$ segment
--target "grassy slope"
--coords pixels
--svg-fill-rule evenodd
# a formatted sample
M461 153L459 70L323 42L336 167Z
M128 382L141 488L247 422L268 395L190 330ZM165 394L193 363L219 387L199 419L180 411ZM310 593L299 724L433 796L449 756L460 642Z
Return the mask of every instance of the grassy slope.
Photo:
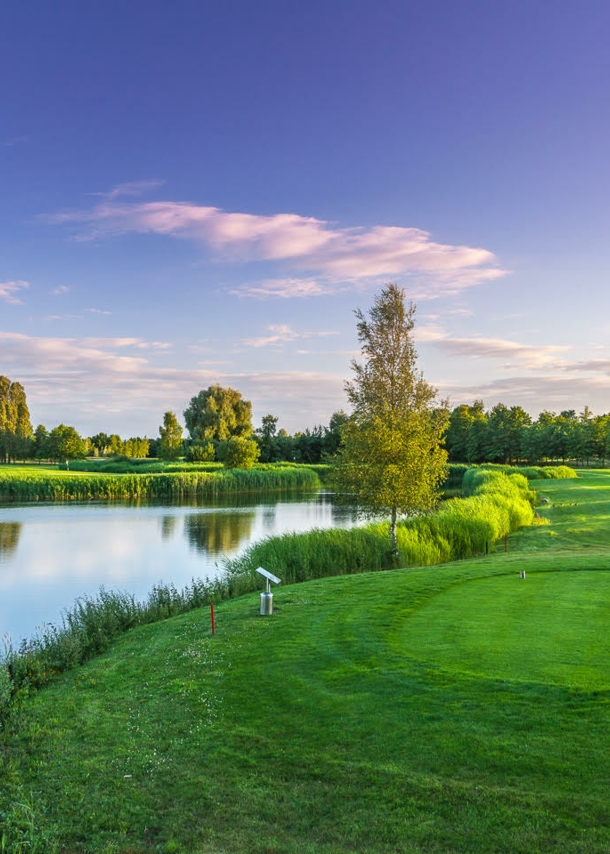
M435 568L326 579L273 591L279 612L269 619L256 617L257 595L226 602L217 608L217 635L211 638L207 610L137 630L121 638L109 653L70 673L29 701L16 734L7 737L0 777L13 800L4 823L8 850L51 851L92 852L266 852L331 854L337 852L469 852L607 852L610 848L607 753L610 746L610 661L606 653L607 598L610 563L610 473L588 473L580 480L537 483L537 490L552 502L540 511L544 523L511 536L509 553ZM39 842L21 850L14 842L19 835Z

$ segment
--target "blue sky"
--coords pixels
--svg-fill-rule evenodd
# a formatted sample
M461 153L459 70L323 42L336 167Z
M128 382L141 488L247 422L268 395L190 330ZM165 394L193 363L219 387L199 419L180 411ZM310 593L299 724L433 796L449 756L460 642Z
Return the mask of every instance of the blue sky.
M0 9L0 371L25 385L33 423L71 423L86 436L99 431L155 436L166 409L182 414L191 397L214 382L232 386L253 402L255 426L269 412L290 432L328 421L333 411L346 406L342 385L358 352L353 309L366 309L386 282L396 281L416 303L419 367L452 406L482 397L487 407L520 404L535 417L542 409L610 412L610 241L610 110L609 6L607 2L458 0L345 0L194 2L43 2L6 0Z

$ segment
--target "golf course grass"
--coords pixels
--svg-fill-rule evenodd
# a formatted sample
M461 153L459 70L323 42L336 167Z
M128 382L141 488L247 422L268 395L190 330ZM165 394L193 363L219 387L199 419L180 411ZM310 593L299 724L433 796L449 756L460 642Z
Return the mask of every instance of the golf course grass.
M586 471L577 480L536 482L540 522L509 537L508 551L441 566L327 578L274 589L275 615L259 618L257 593L220 603L216 610L216 635L212 636L207 608L138 629L120 637L107 652L27 698L0 739L0 852L236 854L243 851L282 854L441 854L535 854L539 852L595 853L610 852L610 471Z

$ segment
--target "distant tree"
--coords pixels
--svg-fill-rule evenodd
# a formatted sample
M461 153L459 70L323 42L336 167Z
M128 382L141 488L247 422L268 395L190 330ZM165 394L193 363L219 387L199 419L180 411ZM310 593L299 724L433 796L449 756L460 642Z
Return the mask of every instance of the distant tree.
M51 431L48 438L49 458L60 462L65 460L78 459L83 459L86 455L85 443L74 427L64 424L60 424Z
M323 443L322 458L331 459L335 456L340 446L342 439L342 430L345 424L349 421L349 417L342 409L333 413L330 419L329 425L324 434Z
M358 505L371 514L386 512L390 514L390 543L393 554L397 555L396 525L398 516L431 509L438 499L437 488L445 479L447 452L440 446L449 419L446 410L435 408L436 390L426 382L416 366L417 356L412 337L415 309L412 303L405 307L403 291L391 283L377 297L367 319L360 310L356 311L358 335L365 364L351 362L355 378L344 386L353 409L351 419L344 426L335 474L339 488L351 495Z
M256 463L259 457L260 451L258 444L254 439L249 439L242 436L234 436L227 440L224 452L224 464L226 468L238 469L249 469Z
M295 434L293 438L293 448L296 461L311 464L315 464L320 462L324 448L325 430L321 425L316 425L311 429L307 428L306 430Z
M25 459L33 452L33 432L24 388L19 382L12 382L6 377L0 376L0 461L9 462L19 459Z
M167 411L164 415L164 425L159 427L160 438L158 448L158 455L160 459L171 460L177 459L183 451L182 427L178 422L175 413L171 411Z
M279 458L276 438L278 417L270 414L263 416L261 426L255 432L255 438L259 446L260 452L260 461L265 463L274 462Z
M205 390L200 391L198 395L192 398L188 407L184 412L185 422L192 441L224 441L234 436L249 438L252 434L252 407L251 402L244 400L240 392L231 388L214 385Z
M185 458L187 462L202 462L213 461L215 458L215 449L212 442L205 443L203 442L190 442L186 451Z
M146 437L142 438L138 437L131 437L123 442L123 454L130 458L146 458L149 452L150 442Z
M111 456L119 456L124 454L124 443L122 439L119 434L110 434L107 438L106 452Z
M292 462L296 461L295 440L287 432L283 427L278 432L276 437L277 459Z
M107 434L100 432L90 438L91 443L94 448L99 456L103 456L106 452L107 448L109 444L109 438Z
M45 459L49 459L49 434L46 428L40 423L36 428L34 434L34 442L33 453L35 458L39 461Z

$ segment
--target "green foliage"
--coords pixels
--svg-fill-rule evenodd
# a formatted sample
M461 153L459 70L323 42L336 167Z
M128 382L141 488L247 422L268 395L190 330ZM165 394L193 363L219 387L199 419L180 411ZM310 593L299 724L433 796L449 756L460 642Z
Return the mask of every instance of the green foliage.
M48 437L46 450L48 458L57 461L70 460L84 458L86 454L85 442L73 426L61 424L52 429Z
M61 625L46 625L33 639L24 639L17 650L8 645L0 664L0 722L8 716L13 696L41 688L63 671L82 664L105 650L115 637L137 626L154 622L191 611L213 601L217 602L228 597L228 589L223 579L195 580L180 591L172 584L157 584L144 602L138 602L129 594L118 591L108 591L101 587L97 597L82 597L64 613Z
M160 438L158 446L158 455L161 459L168 460L174 460L182 455L183 449L182 428L178 422L175 413L168 411L164 415L164 421L163 425L159 427Z
M315 471L308 467L294 467L258 466L250 470L221 470L216 463L184 470L185 466L179 466L179 470L147 474L113 474L23 470L14 471L9 468L0 468L0 501L43 501L157 498L178 498L188 496L210 498L231 493L287 489L311 489L319 487L320 483Z
M358 333L364 365L353 361L354 381L346 383L346 390L353 409L352 417L341 429L342 444L338 453L335 477L339 489L349 495L360 508L373 515L383 512L391 515L390 538L392 551L396 552L396 521L398 516L431 509L438 499L437 489L446 478L446 452L440 446L449 415L433 407L437 391L426 383L416 366L417 356L412 338L415 308L412 304L405 308L403 291L391 283L377 296L368 321L360 310L356 311Z
M215 449L212 442L202 443L204 442L191 442L188 447L185 457L186 461L192 463L213 461L215 457Z
M400 565L430 565L484 553L495 541L525 525L531 524L533 519L533 497L523 476L476 469L478 476L472 498L451 500L443 504L437 513L421 515L398 523L396 534ZM375 522L366 526L345 530L314 531L268 538L252 545L241 555L226 563L232 592L245 592L257 584L256 568L262 565L282 578L284 583L309 580L329 575L340 575L369 570L390 569L394 564L394 555L388 543L388 523Z
M481 472L492 472L508 474L520 474L528 480L547 479L568 479L577 477L576 471L567 465L547 466L524 466L516 467L505 465L484 464L480 466L468 467L463 476L462 485L463 495L474 495L475 488L481 481Z
M251 402L244 400L240 392L234 389L215 385L205 390L200 391L198 395L192 398L188 407L184 413L185 422L191 438L196 441L224 441L234 436L249 438L252 434L252 407Z
M24 459L31 453L33 445L33 433L25 392L22 385L17 382L11 382L6 376L0 376L0 462L9 462L18 459Z
M242 436L235 436L227 440L223 458L225 467L231 469L251 469L257 461L259 457L260 451L258 444L252 439L248 439Z

